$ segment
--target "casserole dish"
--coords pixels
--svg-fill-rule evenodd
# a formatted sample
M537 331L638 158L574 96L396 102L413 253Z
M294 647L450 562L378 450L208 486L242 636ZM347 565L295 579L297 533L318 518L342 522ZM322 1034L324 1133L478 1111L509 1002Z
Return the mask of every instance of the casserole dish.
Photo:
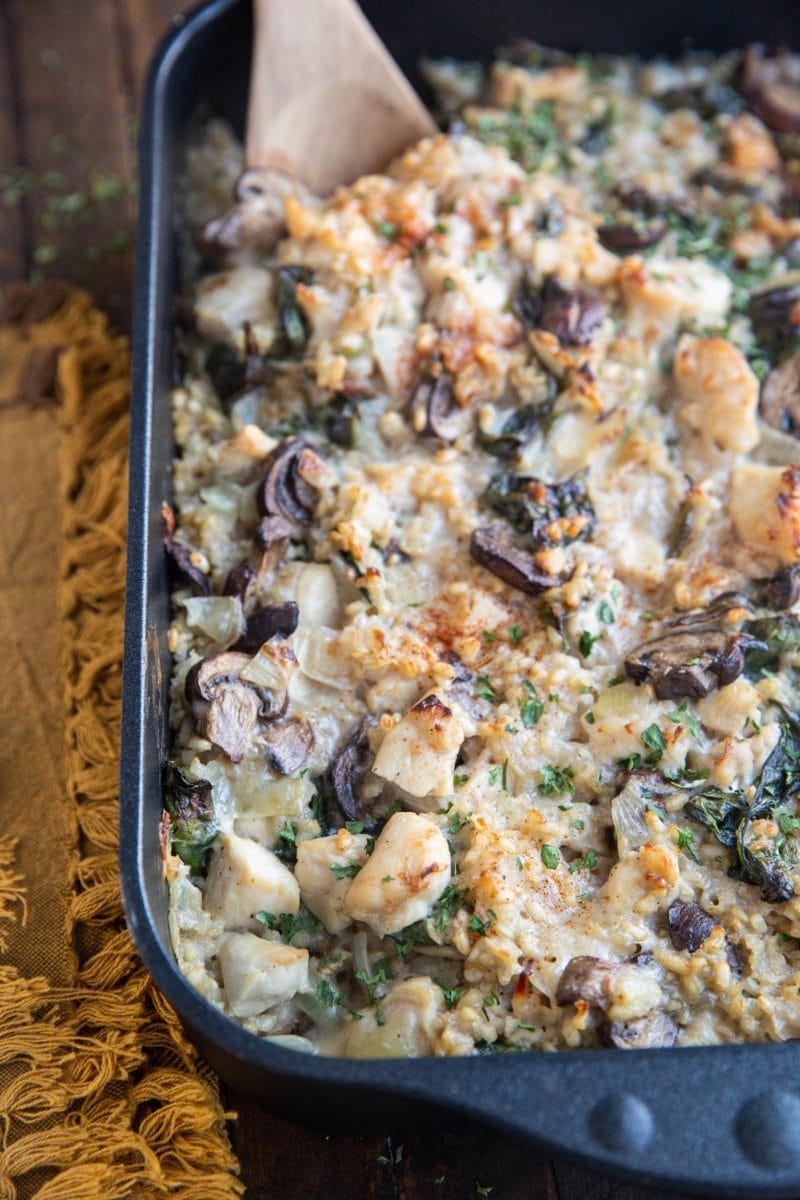
M228 83L234 74L209 64L235 62L246 58L247 18L241 6L219 4L202 11L168 46L153 77L146 130L136 361L125 727L122 790L123 874L131 926L153 975L175 1004L204 1053L223 1076L287 1115L325 1121L336 1104L340 1127L364 1126L363 1101L368 1100L374 1124L417 1116L429 1117L432 1106L487 1120L581 1158L588 1165L724 1194L789 1194L797 1178L791 1162L795 1149L797 1096L769 1091L768 1080L791 1070L792 1047L749 1047L684 1051L679 1055L594 1053L501 1059L361 1064L302 1058L257 1042L213 1011L176 976L168 949L157 832L160 769L165 753L167 587L163 572L158 515L160 501L167 493L171 444L167 398L171 347L166 333L172 291L169 210L178 134L200 99L219 114L237 118L243 100ZM621 4L606 22L601 40L592 36L591 15L577 7L571 33L575 44L594 48L677 49L680 13L656 13L664 24L655 33L629 27L615 39L614 21L626 18ZM412 45L405 30L384 27L381 12L369 12L407 67L423 49L466 56L491 49L477 22L453 45L446 4L436 8L437 26L428 36L416 28ZM490 35L492 44L515 33L531 33L549 42L563 41L558 32L507 5ZM717 39L709 29L697 32L704 44L746 40L756 32L743 24ZM776 39L789 37L776 12L774 30L758 31ZM713 1132L714 1154L700 1153L701 1135ZM696 1112L687 1112L686 1095L695 1096Z

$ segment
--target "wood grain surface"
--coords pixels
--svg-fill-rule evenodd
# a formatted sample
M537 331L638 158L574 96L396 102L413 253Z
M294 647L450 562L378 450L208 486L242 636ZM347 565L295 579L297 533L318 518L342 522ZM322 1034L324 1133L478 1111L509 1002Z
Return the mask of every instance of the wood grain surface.
M158 40L190 6L177 0L0 0L0 285L15 278L63 278L89 289L122 331L129 328L133 264L136 126L145 67ZM596 1177L487 1132L390 1138L327 1136L275 1119L230 1092L225 1101L240 1115L231 1127L232 1140L241 1162L249 1200L422 1200L467 1200L483 1196L500 1200L658 1200L662 1193L643 1191Z

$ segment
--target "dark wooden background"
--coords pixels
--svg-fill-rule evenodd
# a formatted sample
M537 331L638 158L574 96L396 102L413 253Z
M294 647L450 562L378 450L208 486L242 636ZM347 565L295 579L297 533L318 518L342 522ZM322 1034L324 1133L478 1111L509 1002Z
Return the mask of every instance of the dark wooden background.
M146 66L156 42L191 7L183 0L0 0L0 284L13 279L62 278L89 289L123 332L130 322L135 212L137 116ZM431 1134L404 1138L325 1136L273 1118L231 1093L226 1102L240 1114L230 1131L247 1186L247 1200L304 1200L315 1195L333 1200L459 1200L488 1195L495 1200L654 1200L661 1195L614 1183L547 1159L491 1133Z

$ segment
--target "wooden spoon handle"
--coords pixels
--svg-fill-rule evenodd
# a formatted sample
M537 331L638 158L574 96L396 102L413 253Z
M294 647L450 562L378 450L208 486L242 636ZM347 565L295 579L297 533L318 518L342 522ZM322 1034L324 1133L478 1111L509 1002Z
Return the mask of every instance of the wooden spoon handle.
M246 167L271 168L298 179L318 195L328 195L336 186L384 168L389 160L418 138L437 132L433 120L353 0L254 0L255 29L246 142Z

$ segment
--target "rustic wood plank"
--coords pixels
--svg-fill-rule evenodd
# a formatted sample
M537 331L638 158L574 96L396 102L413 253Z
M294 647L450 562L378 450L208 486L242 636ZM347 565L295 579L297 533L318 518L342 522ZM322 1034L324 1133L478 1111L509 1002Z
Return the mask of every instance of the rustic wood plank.
M35 278L61 277L89 288L118 324L126 327L129 321L133 258L132 248L134 163L129 133L130 116L118 58L113 0L96 0L89 11L57 0L38 0L35 5L12 0L7 5L16 28L19 98L22 113L24 162L31 172L30 208L33 213L31 267Z
M231 1093L227 1101L240 1113L231 1130L232 1142L242 1164L242 1176L247 1184L247 1200L304 1200L318 1193L339 1200L476 1200L485 1195L501 1200L558 1200L555 1177L550 1163L519 1143L514 1143L491 1131L473 1130L462 1133L442 1132L434 1127L430 1134L387 1138L327 1135L272 1117Z
M140 112L147 70L153 53L160 40L172 26L183 20L184 16L194 5L188 0L117 0L118 42L126 78L126 84L134 112Z
M16 93L17 78L14 66L14 40L15 26L9 8L0 6L0 285L25 276L28 269L25 193L25 175L20 173L22 164L18 97Z

